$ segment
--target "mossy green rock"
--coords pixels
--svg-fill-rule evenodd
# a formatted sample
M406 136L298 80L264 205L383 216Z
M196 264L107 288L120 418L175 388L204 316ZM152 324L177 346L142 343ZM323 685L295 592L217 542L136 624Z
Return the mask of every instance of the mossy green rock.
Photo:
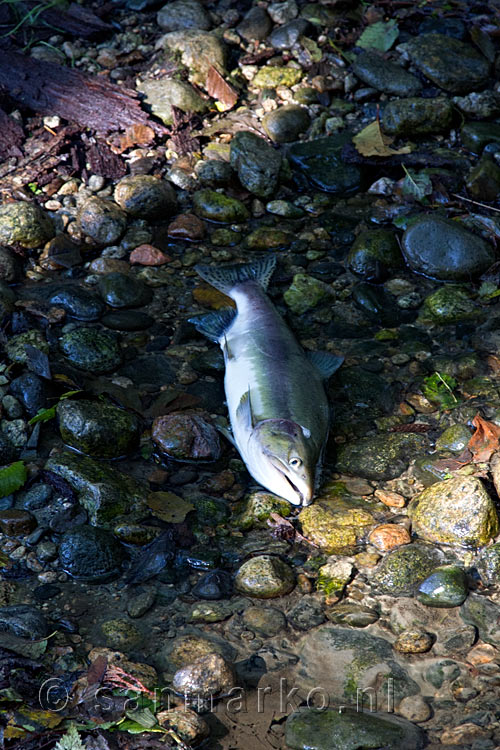
M311 276L301 273L294 275L292 283L288 289L283 293L283 298L288 307L296 314L300 315L315 307L322 301L332 294L330 287L323 282Z
M475 594L470 594L465 601L460 610L460 616L465 623L475 626L479 632L479 637L484 641L491 644L497 648L500 648L500 606L483 595Z
M436 441L436 450L440 451L444 450L460 454L466 447L471 437L471 433L468 427L464 424L455 424L457 425L452 425L442 432Z
M23 333L18 334L9 338L6 348L7 354L10 360L24 365L29 360L26 350L26 345L32 346L47 355L49 351L48 344L42 333L36 329L31 329Z
M295 587L295 576L291 567L277 557L266 555L261 555L250 559L241 565L236 575L234 585L239 592L248 596L265 599L282 596L290 592Z
M149 175L129 175L120 180L117 184L114 191L114 198L117 204L128 214L137 218L153 220L164 220L175 211L177 204L175 191L172 185L165 180Z
M390 269L394 269L403 266L403 260L395 232L385 229L376 229L361 232L357 237L348 254L347 261L350 270L357 275L367 281L379 282L385 279Z
M482 581L486 585L494 585L500 583L500 543L494 543L483 550L476 562L476 566Z
M81 525L65 532L62 536L58 551L61 567L72 577L78 580L95 583L111 579L119 575L121 571L121 565L125 558L124 548L110 531L85 525Z
M78 368L98 374L114 370L121 364L122 360L120 349L115 337L96 328L86 327L80 327L65 334L59 341L60 349L68 360Z
M137 85L137 89L144 94L144 100L146 107L166 125L171 125L173 121L172 106L184 112L204 113L207 108L207 103L195 90L191 85L183 81L162 78L157 80L142 81Z
M442 325L453 324L465 320L472 320L477 318L480 314L480 309L475 305L468 292L464 288L453 285L441 287L425 298L420 316L423 321L428 320Z
M385 93L400 97L415 96L423 87L418 79L399 65L387 60L380 54L373 50L366 50L356 57L352 67L354 74L367 85Z
M447 130L451 127L453 115L453 107L450 100L443 97L432 99L412 98L390 101L384 109L382 124L383 130L390 135L411 137L420 136L441 132Z
M311 505L302 510L299 516L303 534L323 551L328 554L352 554L365 538L369 528L376 522L374 517L364 502L351 497L320 497Z
M293 239L293 235L286 231L270 227L259 227L246 237L245 243L250 250L263 250L281 248L288 246Z
M499 533L500 527L497 511L481 480L474 477L457 477L433 484L414 498L408 508L408 513L412 520L413 531L426 540L455 546L480 547L486 544Z
M268 136L276 143L284 143L297 140L299 135L308 129L310 122L310 117L306 109L297 105L286 105L266 114L262 121L262 125Z
M273 512L285 517L291 514L291 505L284 499L270 493L261 491L251 493L246 499L242 505L242 507L235 520L235 525L239 528L246 530L256 527L267 528L267 520Z
M196 213L201 217L215 222L228 223L238 223L246 221L249 217L249 213L242 202L210 189L203 189L195 193L193 197L193 203Z
M101 624L101 629L106 641L106 645L113 649L127 651L138 647L142 639L140 632L132 623L124 619L115 619L106 621Z
M409 596L413 594L416 588L432 571L438 565L443 561L443 555L439 550L431 545L414 542L414 543L397 548L387 554L379 564L372 578L373 583L381 592L394 596Z
M412 61L428 79L447 92L456 94L467 93L480 89L486 84L489 72L489 64L485 57L474 47L457 39L440 34L424 34L413 38L408 42L407 49Z
M57 407L57 414L61 436L66 444L85 454L98 458L115 458L126 454L137 448L140 431L139 419L135 416L124 410L110 404L84 400L68 400L60 401Z
M485 146L494 142L500 142L500 124L492 122L468 122L463 125L460 131L460 134L463 146L472 152L477 154L481 153Z
M299 83L302 78L303 74L302 70L296 68L268 66L262 66L252 82L253 85L259 88L275 89L279 86L291 87Z
M54 236L54 229L51 219L40 207L33 203L18 201L0 206L0 243L8 245L19 245L23 248L30 249L39 247Z
M230 147L230 164L237 171L240 182L248 191L261 198L267 198L274 194L278 183L281 161L281 155L263 138L249 131L239 131L232 139Z
M459 606L464 602L467 596L468 590L466 577L463 568L455 565L445 565L434 569L432 573L419 585L417 593L418 600L423 604L430 607L441 608L449 608Z
M114 528L116 517L126 515L130 523L146 512L149 489L129 476L106 464L89 457L78 455L70 451L63 451L48 459L44 467L65 479L78 494L78 499L89 515L89 520L92 525L107 528Z
M162 36L155 47L163 48L168 52L171 60L171 52L176 52L180 55L182 64L188 68L190 82L205 88L207 76L213 66L221 75L225 76L226 52L224 44L216 35L203 30L191 29L182 29L184 30L170 32Z
M336 467L339 472L357 475L367 479L380 480L392 479L400 475L408 467L410 460L424 451L428 444L427 438L423 435L399 433L375 435L342 445L338 450Z
M285 734L287 748L292 750L355 750L382 747L386 750L418 750L424 746L423 732L405 719L387 713L377 714L370 711L347 709L340 710L331 708L323 710L307 707L293 712L287 719Z
M469 195L474 199L478 201L494 201L500 191L500 167L493 161L488 158L483 158L478 164L471 169L466 181L466 185Z

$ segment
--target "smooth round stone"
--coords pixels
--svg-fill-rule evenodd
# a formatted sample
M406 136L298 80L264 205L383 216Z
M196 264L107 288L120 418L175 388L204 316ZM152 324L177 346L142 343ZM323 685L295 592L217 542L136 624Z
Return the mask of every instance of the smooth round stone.
M221 456L221 447L219 433L210 423L198 415L178 414L171 414L154 419L152 427L152 438L155 443L165 454L177 460L200 461L215 461Z
M325 622L326 618L322 601L312 596L303 596L298 603L287 612L286 616L288 621L291 626L298 630L307 631L318 626Z
M203 30L195 29L187 29L165 33L157 43L155 47L179 53L183 65L188 69L190 82L205 88L206 79L213 65L221 75L225 75L226 50L222 41L216 35Z
M382 121L383 131L391 135L402 136L422 136L449 130L453 119L453 106L449 99L442 97L432 99L417 98L399 99L389 102L384 109Z
M123 273L115 272L106 275L100 278L98 284L100 292L105 302L110 306L116 308L130 308L143 306L148 304L152 300L153 294L152 289L139 279Z
M398 714L409 721L418 723L427 721L432 715L432 709L426 701L421 695L417 695L413 696L407 696L401 700L398 706Z
M403 97L415 96L423 87L418 79L399 65L386 60L381 54L371 50L367 50L361 53L354 61L352 68L356 76L369 86L388 94Z
M193 196L193 204L195 212L202 218L221 223L240 223L245 221L249 218L249 214L246 208L242 202L236 199L228 197L223 194L207 188L196 192Z
M33 531L37 524L36 518L28 511L15 508L8 508L0 511L0 529L6 536L14 536L27 535Z
M348 254L347 261L350 270L363 279L374 283L384 281L387 277L391 269L395 269L404 265L401 253L395 233L386 229L375 229L361 232L356 238Z
M140 618L150 610L154 604L157 596L157 589L153 586L148 586L143 590L133 594L127 601L127 614L134 619Z
M232 581L231 577L227 572L220 570L214 570L206 573L200 578L192 590L192 595L198 598L206 600L218 600L231 597L232 589Z
M0 279L8 283L15 282L20 274L21 268L18 257L13 254L9 248L0 247Z
M282 596L290 592L295 587L295 577L292 568L277 557L266 555L260 555L247 561L240 566L235 579L235 588L241 593L253 597L266 599Z
M254 6L246 13L241 22L237 25L236 30L239 35L247 42L257 41L261 41L267 37L272 28L272 22L268 14L265 9L259 6Z
M45 638L49 633L49 626L43 614L37 609L29 605L21 604L9 606L0 607L0 632L6 632L18 637L30 640L36 640Z
M302 218L305 214L304 210L300 206L296 206L292 203L288 201L278 199L271 201L266 204L266 209L269 213L280 216L293 219Z
M231 179L233 172L230 164L225 161L214 159L208 159L210 160L198 162L195 168L196 174L200 183L208 187L216 187L226 185Z
M161 531L160 529L148 526L142 526L138 524L126 523L121 523L113 528L113 532L118 540L127 544L142 546L154 541Z
M101 323L112 330L125 331L138 331L145 330L152 326L154 322L153 318L147 314L141 311L132 311L120 309L121 310L113 310L105 314L101 319Z
M39 509L45 506L51 499L53 492L52 486L49 484L41 483L37 483L21 494L19 499L22 503L24 508L27 510Z
M467 93L484 87L488 79L490 65L486 59L476 48L457 39L439 34L425 34L413 38L409 41L407 47L411 60L428 79L447 92L457 94Z
M262 637L272 637L284 631L286 627L286 619L284 614L278 609L274 607L248 607L243 614L243 622L247 629Z
M0 205L0 242L9 245L19 245L23 248L27 249L38 248L54 236L54 228L52 222L46 213L36 204L21 201Z
M294 144L290 147L288 155L293 165L303 173L314 187L333 194L350 194L360 189L361 171L355 166L343 163L341 156L342 148L350 139L350 134L343 134L301 143Z
M408 654L417 653L424 653L430 650L434 641L433 635L423 631L415 629L410 630L405 630L399 634L394 644L394 649L400 653Z
M460 131L460 134L463 146L472 152L477 154L481 153L486 146L490 143L500 142L500 124L492 122L468 122L463 125Z
M168 235L173 238L183 240L195 242L202 240L204 238L206 230L205 224L203 221L193 214L179 214L168 227Z
M125 177L118 182L115 188L114 197L117 204L127 213L135 217L151 220L158 219L164 219L169 216L175 211L177 203L174 187L168 182L150 175L134 175Z
M78 219L80 227L83 233L99 244L106 245L112 245L116 243L125 232L127 221L125 213L112 201L105 200L96 196L92 196L83 203L78 212Z
M368 542L382 552L387 552L394 548L411 542L410 534L404 526L397 524L388 523L377 526L368 536Z
M136 448L139 440L140 426L138 418L134 415L113 405L95 401L67 399L59 402L56 410L61 437L66 444L85 454L98 458L115 458L128 454Z
M72 286L63 288L53 293L49 299L50 303L64 309L69 316L84 321L91 321L98 320L103 313L105 308L101 299L78 286Z
M437 439L435 446L437 451L449 451L460 454L466 447L471 437L471 433L466 424L455 424L445 429Z
M437 567L419 586L417 597L420 602L430 607L443 608L447 608L459 606L464 602L467 597L468 590L466 577L463 568L452 565Z
M494 543L483 550L476 564L477 569L484 584L489 585L496 585L500 579L500 543Z
M203 6L198 0L173 0L162 7L157 14L157 22L160 27L167 31L175 31L185 29L194 29L209 30L211 26L210 18Z
M421 543L414 542L394 550L386 555L378 566L372 578L372 582L383 593L393 596L411 596L417 587L443 559L442 553L433 546Z
M198 698L208 698L226 694L235 686L235 677L232 667L223 657L216 653L212 653L200 658L195 662L180 669L175 673L172 682L173 687L176 692L187 697Z
M274 193L277 187L281 165L281 155L263 138L249 131L239 131L234 135L230 145L230 164L238 173L239 180L244 188L260 198L268 198Z
M460 287L453 285L445 285L425 298L422 306L421 315L422 320L428 320L443 325L455 324L467 320L472 320L477 319L481 312L472 299L468 291Z
M46 402L45 387L41 379L34 373L27 372L14 379L10 385L11 392L22 404L29 416L36 414L40 409L44 408Z
M291 87L299 83L303 77L303 73L300 69L284 66L263 65L260 69L252 82L253 85L262 89L275 89L279 87Z
M99 582L113 578L119 575L124 557L123 548L111 532L103 529L85 525L81 525L64 533L59 546L59 559L63 570L75 579L90 582Z
M406 261L412 270L431 278L443 280L461 280L468 281L484 272L495 261L495 254L492 246L480 237L471 233L456 222L428 214L420 217L405 231L402 241L402 250Z
M118 367L122 361L120 349L114 337L95 328L81 327L70 332L61 337L59 344L62 352L71 363L77 367L98 374L111 371Z
M358 628L362 628L374 623L379 619L379 613L371 607L356 604L348 602L342 602L333 606L326 610L326 616L330 621L340 625L346 625Z
M298 41L299 37L305 33L309 26L309 22L305 19L301 18L297 18L275 28L269 36L267 41L269 42L274 49L281 50L290 49Z
M137 648L141 641L141 632L131 623L124 619L113 619L102 623L101 628L107 644L110 648L127 651Z
M266 114L262 121L262 126L269 137L276 143L284 143L297 140L300 134L306 131L310 123L310 118L306 109L297 105L286 105Z

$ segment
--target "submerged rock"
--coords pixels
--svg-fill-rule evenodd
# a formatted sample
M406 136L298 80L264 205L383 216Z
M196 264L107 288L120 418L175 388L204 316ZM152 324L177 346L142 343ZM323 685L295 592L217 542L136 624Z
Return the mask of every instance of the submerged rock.
M0 632L8 633L18 637L33 640L42 639L49 635L49 627L44 615L37 609L31 605L21 604L6 606L0 607Z
M83 400L72 400L68 399L60 402L56 408L62 440L68 445L88 455L100 458L114 458L124 455L137 447L140 429L138 418L134 415L110 404Z
M153 297L153 293L152 289L139 279L124 273L116 272L106 274L99 279L99 290L105 302L110 306L114 308L131 308L144 306L150 302Z
M288 289L283 293L283 298L287 305L295 314L300 315L317 306L323 300L331 295L331 290L328 285L314 277L299 273L294 276L292 283Z
M162 7L157 14L157 22L160 27L168 31L174 31L184 29L197 29L208 30L211 26L210 18L203 6L198 0L173 0Z
M388 553L379 564L372 578L373 583L381 592L394 596L410 596L414 593L416 588L433 570L437 566L443 562L443 556L439 549L427 544L414 542L398 548Z
M122 362L121 352L115 337L110 334L96 328L86 327L81 327L64 334L59 341L60 349L69 361L77 367L98 374L108 372L117 368Z
M265 139L249 131L239 131L232 139L230 149L230 164L238 173L239 179L244 188L261 198L267 198L276 191L281 163L281 155L267 143Z
M224 44L216 35L203 30L191 29L168 32L157 41L156 48L164 49L180 53L181 61L189 70L189 79L191 83L205 87L207 75L213 65L221 75L225 75L225 68L226 56Z
M443 608L447 608L459 606L465 601L468 592L466 576L463 568L454 565L436 567L433 571L419 586L417 596L418 600L423 604L430 607Z
M373 50L366 50L356 57L352 67L356 76L369 86L388 94L403 97L413 97L421 90L422 85L418 79L399 65L384 59L382 55Z
M337 471L354 474L367 479L380 480L391 479L399 475L408 467L410 460L415 454L423 451L428 441L423 435L398 433L393 433L364 438L354 442L350 442L340 447L337 456Z
M149 220L161 219L163 220L169 216L175 211L177 203L175 191L171 184L165 180L160 179L150 175L131 175L125 177L118 182L114 191L114 198L117 204L129 215Z
M189 698L209 698L227 694L235 686L235 677L232 667L223 657L216 653L211 653L180 669L174 675L172 682L173 687L176 692Z
M358 167L344 163L341 157L342 147L350 140L351 134L341 134L297 144L292 145L288 154L292 164L298 168L304 174L314 187L335 194L350 194L360 189L361 175Z
M301 511L299 517L303 533L310 541L319 546L322 551L328 554L352 554L364 539L370 527L374 524L375 520L366 503L349 498L341 500L337 497L320 497L314 503Z
M253 597L267 599L282 596L290 592L295 587L295 578L292 568L277 557L266 555L260 555L247 561L240 566L235 579L235 588L241 593Z
M463 94L470 92L485 85L487 81L489 72L489 64L485 57L475 48L459 40L440 34L431 33L412 38L407 46L412 61L431 81L444 90L450 93Z
M366 281L377 282L385 281L391 269L402 267L403 261L396 234L388 229L367 230L360 233L353 244L347 257L347 262L351 271Z
M183 461L214 461L220 457L222 449L218 432L210 423L198 415L190 414L171 414L154 419L152 430L152 439L163 452L172 458Z
M201 217L215 222L228 223L239 223L244 221L249 218L249 213L242 202L234 198L229 197L223 194L207 188L196 192L193 196L193 203L196 213Z
M306 108L296 105L286 105L266 114L262 121L262 125L268 136L276 143L285 143L297 140L299 135L308 129L310 122L310 117Z
M422 321L428 320L443 325L455 324L461 321L477 319L481 314L481 309L475 304L467 290L455 285L446 285L433 292L425 298L420 315Z
M401 100L394 100L388 103L384 110L383 117L383 130L390 135L404 136L411 137L446 131L451 127L453 115L453 106L449 99L443 97L439 97L434 99L412 98Z
M90 526L82 525L64 533L59 546L59 559L63 570L75 579L90 582L99 582L113 578L119 575L124 557L124 549L111 532Z
M47 214L36 204L21 201L0 205L0 242L9 245L17 244L26 249L38 248L54 236L54 228L52 222Z
M105 245L111 245L119 240L125 232L127 221L125 213L113 202L101 198L96 196L92 196L85 201L81 206L78 212L78 219L81 231L97 243Z
M486 585L496 585L500 580L500 543L494 543L484 549L476 563L477 568L482 581Z

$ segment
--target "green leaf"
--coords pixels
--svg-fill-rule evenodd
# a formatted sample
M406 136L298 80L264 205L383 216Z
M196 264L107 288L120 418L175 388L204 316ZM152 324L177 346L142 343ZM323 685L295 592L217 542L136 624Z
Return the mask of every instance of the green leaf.
M418 173L411 169L407 169L404 164L402 165L406 175L402 183L402 191L404 195L408 195L414 197L417 201L422 201L426 196L431 194L433 189L432 183L429 175L422 172Z
M321 62L323 55L322 51L314 40L304 36L300 37L300 42L304 48L308 51L312 61L315 63Z
M0 498L6 497L22 487L27 482L27 471L23 461L17 461L0 470Z
M425 378L423 382L422 391L425 397L430 401L436 404L443 409L449 409L455 406L459 403L457 398L453 393L453 389L457 387L457 382L452 376L435 372L430 376Z
M39 422L46 422L56 417L56 412L57 404L51 407L39 410L37 414L29 420L28 424L33 425ZM60 395L58 403L61 401L81 392L81 388L77 390L68 391Z
M137 722L130 719L126 719L115 726L122 731L126 731L132 734L142 734L145 730L145 726ZM155 722L155 726L148 727L148 731L165 733L165 730L160 727Z
M144 728L149 729L157 724L157 720L155 716L149 708L145 707L144 708L138 709L134 711L126 712L127 717L133 721L139 724Z
M384 52L389 50L399 35L399 31L396 20L392 19L387 22L380 21L368 26L357 41L357 46L366 49L377 49Z
M56 745L54 750L85 750L85 747L80 738L79 732L76 728L76 726L72 724L66 733Z

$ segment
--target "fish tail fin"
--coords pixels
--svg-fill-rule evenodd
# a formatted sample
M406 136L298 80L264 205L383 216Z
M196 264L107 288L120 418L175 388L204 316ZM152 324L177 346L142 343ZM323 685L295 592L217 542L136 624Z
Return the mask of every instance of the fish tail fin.
M256 281L262 289L266 290L276 265L276 255L272 254L266 257L259 259L247 264L231 265L225 266L214 266L196 265L195 268L200 277L219 290L226 294L230 295L231 290L237 285L249 281Z
M189 318L188 321L201 333L214 342L218 343L225 333L233 321L237 311L233 308L227 307L214 312Z

